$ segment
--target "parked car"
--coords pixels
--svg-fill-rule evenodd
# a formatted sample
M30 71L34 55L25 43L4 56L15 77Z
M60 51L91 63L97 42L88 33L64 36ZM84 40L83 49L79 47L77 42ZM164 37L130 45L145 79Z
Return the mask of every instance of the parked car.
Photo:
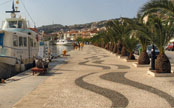
M174 42L170 42L172 43L169 43L166 49L166 50L173 51L174 51Z
M141 51L141 45L138 44L134 51L135 54L139 55ZM151 57L152 45L148 45L147 48L146 53L147 51L148 56ZM157 56L159 53L159 49L158 51L157 47L155 47L155 55Z
M140 55L139 54L141 46L140 44L137 44L136 48L134 50L134 54Z
M148 45L147 48L147 49L146 51L148 55L151 59L152 46L153 45ZM155 47L155 54L156 56L159 55L160 52L156 46Z

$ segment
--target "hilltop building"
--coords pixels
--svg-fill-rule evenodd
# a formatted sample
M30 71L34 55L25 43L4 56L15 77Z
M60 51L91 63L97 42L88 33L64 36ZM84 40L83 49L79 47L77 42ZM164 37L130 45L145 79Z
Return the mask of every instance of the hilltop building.
M106 29L105 27L98 28L95 26L95 22L91 27L92 28L85 28L78 30L74 30L74 29L67 31L61 30L57 32L55 32L48 34L44 34L44 40L57 41L59 39L74 40L75 40L79 37L84 38L82 39L88 38L88 39L96 35L99 31L103 30L107 30Z

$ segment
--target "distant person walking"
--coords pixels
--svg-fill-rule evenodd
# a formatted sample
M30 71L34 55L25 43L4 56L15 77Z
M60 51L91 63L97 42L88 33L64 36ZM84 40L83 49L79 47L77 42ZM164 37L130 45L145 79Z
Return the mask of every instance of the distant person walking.
M75 49L76 45L74 41L73 43L73 47L75 51Z
M75 43L75 49L78 49L78 43Z
M83 50L84 45L81 41L80 45L82 50Z
M78 42L78 45L80 51L81 45L80 47L80 42Z

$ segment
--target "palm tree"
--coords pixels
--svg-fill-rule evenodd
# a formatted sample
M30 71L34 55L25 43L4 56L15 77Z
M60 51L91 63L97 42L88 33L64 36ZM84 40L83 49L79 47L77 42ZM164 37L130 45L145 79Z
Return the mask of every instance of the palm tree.
M157 57L156 64L155 62L156 71L160 73L164 72L166 73L170 73L171 71L171 65L169 60L165 53L165 50L164 45L165 47L174 35L174 29L173 22L169 22L163 21L157 17L153 19L154 27L153 32L154 30L154 43L157 47L159 49L160 53ZM152 38L151 36L150 38Z
M144 24L140 17L137 18L139 19L134 19L134 20L130 22L129 20L130 25L131 24L133 31L132 31L133 33L139 41L142 50L138 59L138 64L142 64L142 65L146 64L150 64L150 60L148 55L146 51L147 49L147 45L150 44L150 40L145 36L150 36L148 35L152 36L153 34L152 35L150 28L149 30L150 26L149 28L150 25Z
M145 35L143 35L151 41L151 43L154 43L157 47L159 49L160 53L157 57L156 63L155 64L156 72L163 73L161 72L170 73L171 71L171 67L170 62L167 56L166 57L164 46L167 45L167 44L173 36L174 32L174 29L173 22L163 21L159 18L158 17L154 17L154 15L150 15L152 16L149 16L149 19L145 27L147 28L143 30L145 31L140 33L146 34L144 33L149 33Z
M107 35L110 41L109 42L109 46L108 51L109 49L112 53L113 49L113 46L115 42L115 35L114 37L115 34L112 29L113 28L108 27L107 30Z
M146 51L147 49L147 45L150 43L148 39L146 38L145 37L143 34L138 31L136 31L136 37L138 38L140 45L141 43L141 48L142 50L138 59L138 64L150 64L150 60L148 55Z
M141 10L139 12L140 15L143 16L142 18L145 18L143 17L145 16L153 13L156 14L160 15L160 14L164 16L164 17L171 16L173 17L174 15L174 1L172 0L152 0L148 2L141 8Z
M115 53L118 51L116 50L117 46L118 36L115 30L114 31L114 26L115 26L113 22L115 21L109 21L107 24L107 28L108 34L110 38L111 42L110 51L113 51L111 52Z
M125 43L126 48L129 53L128 60L135 60L135 57L133 53L134 53L134 48L135 50L137 43L138 45L138 41L137 38L129 35L127 35L124 43Z
M120 54L122 55L120 56L127 56L127 53L124 42L124 37L128 35L128 31L129 33L131 29L128 27L128 23L126 22L126 18L120 18L120 20L117 20L113 21L113 30L115 33L116 35L117 33L117 53Z
M99 33L89 40L91 41L93 45L101 47L102 46L103 38L103 33L99 32L101 33Z
M138 39L142 47L142 51L138 59L138 64L150 64L150 60L148 55L146 51L147 47L148 43L149 45L149 40L142 34L150 35L148 34L150 33L145 30L149 27L145 27L144 28L145 24L141 23L143 21L138 21L138 19L128 19L126 18L124 19L127 24L127 26L125 34L123 38L124 41L123 41L129 53L129 55L128 59L135 59L135 56L133 55L133 51L136 47L137 43L138 45ZM141 33L142 32L144 33Z
M167 57L165 53L164 46L165 45L166 45L173 36L173 21L172 23L174 16L174 1L172 0L152 0L143 6L139 13L139 15L140 13L143 19L145 17L143 16L151 15L155 16L155 15L159 18L155 18L155 20L153 21L155 25L154 24L154 29L153 31L157 34L154 34L154 42L156 46L157 46L160 51L160 53L157 58L155 66L158 73L159 72L163 72L170 73L171 71L171 67L170 62ZM163 22L159 19L160 17L163 21Z
M103 47L101 48L109 49L109 42L111 41L110 38L110 34L109 36L107 31L100 31L99 33L92 38L91 39L92 44L96 46Z
M118 47L114 47L118 49L117 50L115 48L115 51L117 51L118 54L121 54L122 45L120 33L119 28L119 21L117 20L113 20L115 21L112 21L110 25L111 25L112 31L115 35L118 35L115 37L118 37L114 40L116 40L115 44L117 45L114 45Z

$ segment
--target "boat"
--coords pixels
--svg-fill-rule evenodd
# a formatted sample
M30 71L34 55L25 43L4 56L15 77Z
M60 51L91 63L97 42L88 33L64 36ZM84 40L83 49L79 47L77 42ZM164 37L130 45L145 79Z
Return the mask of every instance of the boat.
M27 22L26 19L22 18L21 16L17 17L17 13L21 13L15 9L15 4L13 0L12 7L12 11L6 11L6 13L10 13L11 14L11 18L6 18L4 22L3 23L2 29L0 31L0 79L3 79L8 78L18 73L27 69L31 68L34 61L35 56L37 56L39 48L39 34L37 33L35 28L30 28L27 26Z
M72 41L71 41L64 39L61 39L57 40L56 44L59 45L72 45Z

